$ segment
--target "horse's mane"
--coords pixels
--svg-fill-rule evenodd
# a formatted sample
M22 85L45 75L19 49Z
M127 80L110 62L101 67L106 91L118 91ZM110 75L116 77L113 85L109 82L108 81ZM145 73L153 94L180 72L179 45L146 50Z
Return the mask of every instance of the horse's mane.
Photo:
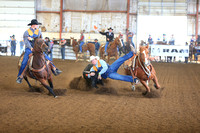
M72 46L75 46L79 44L77 43L79 42L75 41L75 39L73 39Z
M42 53L43 51L41 47L41 45L42 45L44 40L40 38L36 38L34 42L34 47L33 48L35 52L39 52Z

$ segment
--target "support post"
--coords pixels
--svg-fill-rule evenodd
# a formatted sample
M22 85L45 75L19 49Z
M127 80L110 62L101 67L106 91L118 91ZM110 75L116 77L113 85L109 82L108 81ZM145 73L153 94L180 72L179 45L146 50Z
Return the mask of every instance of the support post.
M59 36L61 40L62 37L62 28L63 14L63 0L60 0L60 31Z

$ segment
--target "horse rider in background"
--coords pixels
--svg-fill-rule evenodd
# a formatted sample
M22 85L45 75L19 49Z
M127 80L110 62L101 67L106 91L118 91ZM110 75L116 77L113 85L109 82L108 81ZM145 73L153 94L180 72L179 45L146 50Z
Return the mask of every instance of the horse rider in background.
M21 65L17 78L16 82L19 83L21 83L23 78L23 75L26 69L25 69L27 65L29 57L29 55L33 52L34 42L34 38L42 37L42 33L41 32L38 28L39 27L37 26L42 24L40 23L35 19L31 20L31 23L28 24L28 26L32 26L27 30L25 31L23 36L25 45L25 52L23 60L21 64ZM44 53L45 57L45 59L50 60L51 63L54 68L52 71L54 74L55 75L57 75L61 73L63 71L61 71L55 67L53 63L52 63L50 58Z
M109 43L113 41L114 37L113 29L110 27L109 29L108 27L108 32L103 32L99 31L99 33L106 36L106 40L105 49L105 55L107 55L107 48Z
M85 42L83 41L85 41L84 32L85 31L81 31L81 33L80 38L78 42L80 42L79 49L81 50L78 52L82 53L82 47Z

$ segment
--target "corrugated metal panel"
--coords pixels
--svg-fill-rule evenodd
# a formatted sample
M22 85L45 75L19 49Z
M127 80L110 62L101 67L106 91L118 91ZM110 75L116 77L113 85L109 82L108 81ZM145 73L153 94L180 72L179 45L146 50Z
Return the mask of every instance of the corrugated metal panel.
M60 15L55 13L41 13L37 14L37 20L42 23L42 26L46 26L45 27L48 32L50 31L51 33L52 31L55 32L59 32L60 28Z
M64 0L64 9L77 10L111 10L126 11L127 9L127 0L121 1L123 0Z
M60 11L60 0L36 0L37 5L36 3L36 9L40 11Z
M24 7L29 8L34 8L34 0L27 0L21 1L23 0L19 1L21 0L1 0L0 3L0 8L5 7L7 7L12 8L10 7L15 8L26 8Z
M1 31L1 37L4 39L9 39L9 36L15 34L16 38L17 39L21 39L25 30L28 28L27 25L34 17L35 19L35 1L33 0L1 0L0 3L0 28L2 29L6 28L6 30ZM3 31L3 35L2 33Z
M138 0L130 0L130 13L137 13L138 4Z
M189 16L187 17L188 25L188 35L195 35L195 17L193 16Z
M159 15L176 16L185 16L187 13L187 1L185 0L154 0L139 0L138 6L139 10L138 10L139 15L154 15L161 16Z
M110 27L114 28L114 33L119 33L119 31L123 31L121 32L125 33L126 25L126 14L124 13L89 13L71 12L64 12L63 15L64 22L63 25L63 31L72 32L76 32L80 33L81 30L85 30L87 32L94 32L94 25L96 25L100 30L103 29L107 30L108 27Z

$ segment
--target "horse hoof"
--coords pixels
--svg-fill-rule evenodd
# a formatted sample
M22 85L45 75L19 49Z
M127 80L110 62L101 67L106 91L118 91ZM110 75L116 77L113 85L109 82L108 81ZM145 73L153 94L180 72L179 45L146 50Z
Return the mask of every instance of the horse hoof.
M131 87L132 91L135 91L135 85L132 85Z
M54 98L58 98L58 96L54 96Z
M141 94L146 95L147 95L148 91L146 91Z

